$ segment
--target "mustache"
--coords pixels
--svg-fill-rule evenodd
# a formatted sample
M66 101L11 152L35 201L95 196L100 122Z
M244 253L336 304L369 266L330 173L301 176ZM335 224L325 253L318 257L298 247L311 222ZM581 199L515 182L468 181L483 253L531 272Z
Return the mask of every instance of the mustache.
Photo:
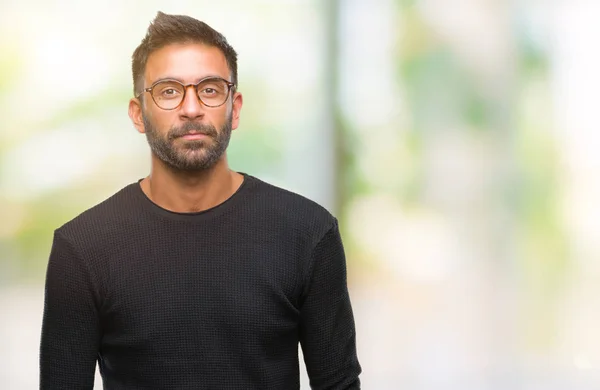
M192 122L186 122L182 126L172 127L168 134L168 139L172 141L177 138L184 136L193 131L197 133L212 137L217 137L217 132L215 127L211 125Z

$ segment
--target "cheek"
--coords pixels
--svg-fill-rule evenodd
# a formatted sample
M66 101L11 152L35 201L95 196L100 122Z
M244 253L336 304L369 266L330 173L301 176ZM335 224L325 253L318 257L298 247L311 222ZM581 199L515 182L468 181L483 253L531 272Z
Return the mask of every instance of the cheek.
M214 108L211 112L207 112L206 116L210 123L216 127L217 129L221 127L225 122L229 118L231 110L228 106L223 106L218 108Z
M230 120L232 119L234 111L234 107L233 103L229 103L231 104L228 104L225 112L225 119L229 121Z
M156 112L152 110L147 110L142 114L145 115L146 121L150 123L155 130L160 133L166 133L173 127L175 122L174 117L171 113Z

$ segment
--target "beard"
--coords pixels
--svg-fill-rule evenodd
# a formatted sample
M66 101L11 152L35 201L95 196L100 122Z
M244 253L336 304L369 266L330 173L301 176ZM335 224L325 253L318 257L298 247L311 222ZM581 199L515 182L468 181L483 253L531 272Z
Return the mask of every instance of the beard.
M231 113L219 131L213 125L190 122L186 122L182 126L172 127L165 136L161 135L152 122L143 114L143 120L147 140L153 154L169 167L175 170L190 172L207 170L215 165L225 152L229 143L232 130L232 117ZM177 140L193 130L208 137L196 140Z

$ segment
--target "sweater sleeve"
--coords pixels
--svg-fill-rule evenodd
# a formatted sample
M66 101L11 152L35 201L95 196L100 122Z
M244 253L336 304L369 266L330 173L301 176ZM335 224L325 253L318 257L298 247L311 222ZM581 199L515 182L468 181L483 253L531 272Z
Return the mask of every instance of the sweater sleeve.
M361 371L357 356L354 320L347 285L345 254L336 221L334 225L322 238L313 251L310 276L300 308L300 341L311 387L315 390L339 390L360 389L360 381L358 377Z
M40 350L40 389L93 389L100 334L99 317L95 298L96 296L92 277L83 260L77 254L73 247L59 232L55 232L54 239L49 259L46 276L44 306Z

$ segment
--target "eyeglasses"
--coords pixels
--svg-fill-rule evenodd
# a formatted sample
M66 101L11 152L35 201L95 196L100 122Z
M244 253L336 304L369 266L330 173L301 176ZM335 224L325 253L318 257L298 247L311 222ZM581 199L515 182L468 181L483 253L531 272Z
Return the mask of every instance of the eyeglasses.
M181 105L185 98L186 93L189 87L194 87L197 96L201 103L208 107L218 107L222 105L227 101L230 91L234 84L224 79L216 77L211 77L198 81L198 83L185 85L176 80L161 80L156 82L135 97L138 98L145 92L149 92L153 100L158 107L165 110L173 110L177 108Z

